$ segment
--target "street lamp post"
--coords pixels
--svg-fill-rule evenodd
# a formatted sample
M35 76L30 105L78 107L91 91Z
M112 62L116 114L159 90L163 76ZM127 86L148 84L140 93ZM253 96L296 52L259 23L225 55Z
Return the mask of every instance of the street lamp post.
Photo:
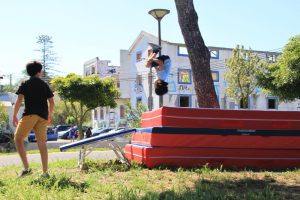
M160 23L163 17L169 13L170 13L170 11L166 9L153 9L148 12L148 14L149 14L155 18L158 22L158 43L160 47L161 45L161 23ZM153 104L152 89L152 80L153 82L152 75L152 69L150 66L149 79L149 93L148 104L149 110L150 112L153 108L152 109ZM163 95L159 96L159 107L162 107L163 105ZM159 51L159 56L161 56L161 51Z

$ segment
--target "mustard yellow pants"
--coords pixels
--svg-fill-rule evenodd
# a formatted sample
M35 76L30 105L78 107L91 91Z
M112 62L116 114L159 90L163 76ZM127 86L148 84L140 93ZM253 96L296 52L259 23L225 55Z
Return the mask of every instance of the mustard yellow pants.
M19 139L24 140L29 134L31 130L34 130L35 136L38 142L39 141L45 141L47 140L47 136L46 132L48 121L44 119L37 115L34 114L32 115L23 116L19 122L15 133L15 139Z

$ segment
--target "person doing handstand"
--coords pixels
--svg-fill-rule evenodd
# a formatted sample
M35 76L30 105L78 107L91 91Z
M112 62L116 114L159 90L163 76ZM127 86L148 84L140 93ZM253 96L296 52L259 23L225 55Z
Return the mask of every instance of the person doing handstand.
M168 91L168 84L166 81L171 69L171 60L169 56L167 55L163 55L156 57L159 52L160 50L161 52L161 47L158 45L151 43L148 44L152 47L149 50L149 55L147 59L146 60L145 66L149 68L154 67L157 73L157 75L158 79L154 82L155 92L157 95L161 96L167 93Z

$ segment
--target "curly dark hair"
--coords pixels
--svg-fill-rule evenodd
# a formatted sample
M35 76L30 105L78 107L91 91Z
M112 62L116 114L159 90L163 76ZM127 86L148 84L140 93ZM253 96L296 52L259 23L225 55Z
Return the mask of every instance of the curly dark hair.
M164 81L161 80L160 82L155 82L155 93L160 96L161 96L167 93L168 91L168 83Z
M36 75L37 73L41 72L42 68L42 64L36 61L32 61L34 62L29 62L26 66L26 70L29 76L31 76L31 77Z

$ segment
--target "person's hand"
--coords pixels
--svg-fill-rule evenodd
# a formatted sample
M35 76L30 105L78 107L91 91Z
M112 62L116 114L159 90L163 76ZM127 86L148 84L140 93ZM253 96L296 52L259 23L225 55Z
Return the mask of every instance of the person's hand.
M18 118L15 116L13 116L13 123L14 127L17 127L18 123Z
M51 124L52 116L53 115L48 115L48 124L50 125Z
M149 58L154 59L157 55L157 53L152 52L152 54L150 54Z

